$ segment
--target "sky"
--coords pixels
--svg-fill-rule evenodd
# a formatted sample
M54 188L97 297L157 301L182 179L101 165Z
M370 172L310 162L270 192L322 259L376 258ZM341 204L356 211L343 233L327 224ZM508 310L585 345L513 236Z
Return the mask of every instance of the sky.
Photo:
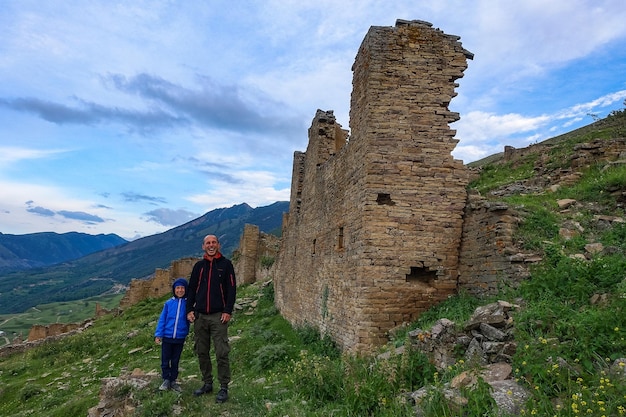
M289 199L294 151L306 151L307 132L317 109L333 110L339 124L348 129L353 62L361 42L371 26L394 26L397 19L427 21L447 34L459 36L463 47L474 54L449 106L462 117L451 125L459 142L451 154L465 164L499 152L507 145L521 148L588 124L626 106L626 5L623 0L473 0L244 0L236 1L198 0L0 0L0 233L20 235L41 232L114 233L128 240L163 232L217 209L244 203L256 208Z

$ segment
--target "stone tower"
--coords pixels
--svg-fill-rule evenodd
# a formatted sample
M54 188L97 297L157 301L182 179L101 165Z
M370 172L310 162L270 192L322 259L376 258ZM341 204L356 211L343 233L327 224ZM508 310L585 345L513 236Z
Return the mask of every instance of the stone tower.
M415 320L419 314L456 291L459 256L468 173L461 161L453 159L451 153L457 142L449 124L459 119L459 114L448 111L448 105L455 94L456 80L462 77L472 54L463 48L457 36L446 35L427 22L397 20L395 27L371 27L360 47L353 66L353 85L350 114L351 135L338 124L332 111L318 110L309 129L309 140L306 152L295 152L289 213L284 218L282 246L274 274L276 304L284 317L297 326L310 325L331 336L345 351L366 351L387 341L387 332L398 325Z

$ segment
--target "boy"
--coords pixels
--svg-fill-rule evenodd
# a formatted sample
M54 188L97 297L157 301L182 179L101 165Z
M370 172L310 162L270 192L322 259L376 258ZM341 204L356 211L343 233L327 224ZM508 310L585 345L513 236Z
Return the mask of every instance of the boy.
M158 321L155 333L155 344L161 344L161 365L163 382L158 389L164 391L170 389L181 393L181 387L177 382L179 361L182 353L185 340L189 332L189 323L186 317L186 310L187 280L183 278L177 278L172 285L173 297L166 301Z

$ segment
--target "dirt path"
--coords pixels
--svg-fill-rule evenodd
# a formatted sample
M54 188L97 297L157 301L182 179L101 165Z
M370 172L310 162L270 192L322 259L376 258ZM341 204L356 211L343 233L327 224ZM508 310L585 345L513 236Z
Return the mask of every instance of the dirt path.
M14 319L16 317L10 317L6 319L1 323L0 322L0 326L4 325L5 324L10 320Z

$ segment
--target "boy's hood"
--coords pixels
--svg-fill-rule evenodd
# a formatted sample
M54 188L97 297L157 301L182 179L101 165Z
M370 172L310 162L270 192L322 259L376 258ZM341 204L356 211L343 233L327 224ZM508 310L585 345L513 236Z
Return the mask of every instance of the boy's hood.
M175 296L175 291L174 291L177 286L184 286L185 290L185 294L186 296L188 285L188 283L186 279L184 278L177 278L174 282L172 286L172 292Z

